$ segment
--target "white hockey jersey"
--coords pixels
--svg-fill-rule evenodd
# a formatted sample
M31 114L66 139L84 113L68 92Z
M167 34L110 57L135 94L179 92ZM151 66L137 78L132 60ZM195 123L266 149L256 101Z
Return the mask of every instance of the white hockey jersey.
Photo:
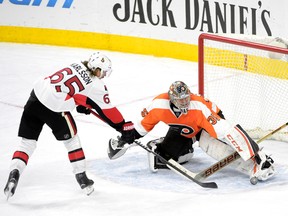
M112 121L112 123L119 123L123 121L123 117L116 107L113 106L110 102L109 96L107 88L103 82L97 77L90 77L88 73L87 68L81 63L74 63L69 66L58 71L52 75L43 79L37 81L34 86L34 91L39 101L52 111L59 112L71 111L78 105L82 105L87 107L96 109L98 112L101 111L101 114L104 119L108 119ZM90 104L87 104L87 100L89 97Z

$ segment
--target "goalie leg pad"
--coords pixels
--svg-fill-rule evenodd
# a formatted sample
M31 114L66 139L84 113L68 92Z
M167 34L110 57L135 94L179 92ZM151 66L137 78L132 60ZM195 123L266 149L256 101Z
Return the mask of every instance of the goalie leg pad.
M212 137L205 131L202 131L199 142L199 147L210 156L214 159L218 161L222 160L222 159L231 154L234 150L231 146ZM241 157L239 160L233 161L230 166L244 173L249 175L251 171L251 167L253 166L254 162L251 160L244 161Z
M163 168L168 167L164 164L161 164L157 157L152 153L148 152L147 157L148 155L148 163L150 171L154 173L158 171L158 168ZM161 138L149 141L147 144L147 146L151 151L156 152L157 146L157 144L162 143L164 139L162 136Z
M255 177L259 180L264 181L268 179L274 175L275 171L272 158L265 155L262 151L258 151L258 155L255 158L244 161L242 158L231 163L231 167L232 167L241 172L245 174L250 175L250 179ZM202 131L200 138L199 143L200 148L210 156L218 161L222 159L230 154L235 151L231 146L211 137L206 131Z
M224 141L230 145L234 150L238 152L242 159L245 161L249 160L250 158L254 156L255 152L257 152L259 149L258 145L253 141L247 133L242 129L240 125L236 125L235 127L231 128L225 136L225 140Z
M199 147L210 156L216 160L218 161L232 153L234 151L230 146L225 143L218 140L210 136L207 132L203 130L200 137L199 143Z

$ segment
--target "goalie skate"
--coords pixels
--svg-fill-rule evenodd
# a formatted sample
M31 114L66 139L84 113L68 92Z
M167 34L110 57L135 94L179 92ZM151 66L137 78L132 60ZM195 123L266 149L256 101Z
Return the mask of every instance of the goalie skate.
M274 163L273 159L269 156L265 155L263 152L259 151L257 155L256 157L255 155L255 161L256 161L251 173L250 178L250 182L253 184L251 181L251 179L256 178L261 181L265 181L272 177L275 173L275 169L273 163ZM256 182L255 180L256 184L258 181Z
M7 200L14 195L15 191L17 187L20 175L18 170L16 169L14 170L12 170L9 175L7 183L4 189L4 193L6 196Z

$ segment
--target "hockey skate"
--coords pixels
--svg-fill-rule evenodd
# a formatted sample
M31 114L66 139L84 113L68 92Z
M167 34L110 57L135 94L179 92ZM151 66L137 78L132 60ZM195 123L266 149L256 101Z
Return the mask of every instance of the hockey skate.
M93 188L94 181L89 179L88 178L86 174L86 172L81 172L83 173L79 173L75 175L76 179L80 186L82 190L84 190L88 196L94 191L94 186Z
M16 190L20 175L19 170L15 169L11 171L9 175L7 183L4 189L4 194L6 195L7 199L7 200L14 195L15 191Z
M259 181L257 180L264 181L265 181L272 177L275 173L275 169L273 165L274 162L272 158L263 153L264 152L259 151L257 155L255 157L255 163L251 172L250 178L250 182L253 184L255 184Z

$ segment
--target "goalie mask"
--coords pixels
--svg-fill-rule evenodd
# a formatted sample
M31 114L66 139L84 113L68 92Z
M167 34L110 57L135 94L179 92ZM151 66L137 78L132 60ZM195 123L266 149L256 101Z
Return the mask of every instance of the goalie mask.
M97 77L100 78L109 77L112 71L112 64L109 58L105 55L99 52L95 52L97 53L93 53L90 57L87 64L88 68L94 72L98 67L100 70L100 75Z
M186 114L187 114L189 108L190 102L190 91L188 87L185 83L180 81L175 81L177 82L172 83L169 89L168 94L171 102L179 109L180 109L181 113Z

